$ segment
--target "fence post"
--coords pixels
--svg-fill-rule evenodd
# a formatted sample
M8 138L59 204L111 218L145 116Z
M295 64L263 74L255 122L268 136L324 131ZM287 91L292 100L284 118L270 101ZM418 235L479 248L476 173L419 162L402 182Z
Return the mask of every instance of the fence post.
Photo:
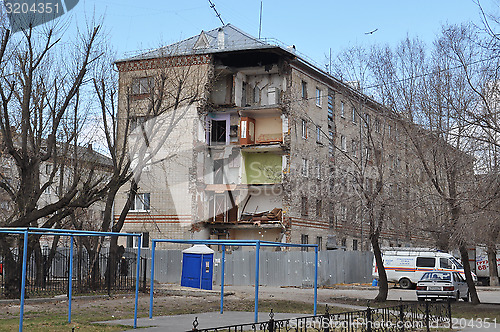
M116 275L116 274L114 270L116 265L115 259L115 255L113 255L110 249L108 252L108 263L109 263L107 267L107 290L108 296L111 296L111 280L113 274L113 279ZM116 285L116 280L115 283Z
M324 332L329 332L330 322L330 316L328 308L328 305L326 305L325 309L325 313L323 318L323 322L326 322L326 324L322 324L324 328Z
M23 328L24 309L25 295L26 281L27 265L28 233L28 229L24 230L23 246L22 269L21 283L21 287L20 292L21 292L20 305L19 332L22 332ZM20 259L19 255L21 254L19 252L18 254L18 260Z
M369 303L368 301L368 305L366 313L366 331L368 332L372 332L372 314L370 306L369 308Z
M451 308L451 301L452 300L448 299L447 308L447 314L449 322L449 328L452 329L453 329L452 319Z
M425 317L426 331L429 332L430 332L429 315L429 302L427 301L425 301Z
M143 292L146 293L146 274L147 266L147 257L141 257L141 259L143 262Z
M192 331L194 332L198 331L197 327L199 324L198 319L197 321L197 317L196 316L192 324L193 326L193 327Z
M68 322L71 323L72 305L72 288L73 268L73 258L74 240L74 236L70 236L70 254L69 252L70 259L69 263L68 284Z
M270 332L274 332L275 328L274 327L274 321L273 317L274 317L273 309L271 307L271 310L270 315L269 313L270 319L268 325L268 331Z
M399 309L400 311L399 316L399 320L398 324L400 324L401 328L401 329L399 330L404 331L405 327L404 326L404 306L402 302L402 298L400 296L400 304Z

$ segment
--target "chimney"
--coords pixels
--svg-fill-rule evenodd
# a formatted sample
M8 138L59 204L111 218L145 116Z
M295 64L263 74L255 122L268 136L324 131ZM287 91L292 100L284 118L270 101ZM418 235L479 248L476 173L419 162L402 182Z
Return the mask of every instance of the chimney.
M224 49L225 47L225 35L222 27L221 26L218 30L218 39L217 37L218 43L218 49Z

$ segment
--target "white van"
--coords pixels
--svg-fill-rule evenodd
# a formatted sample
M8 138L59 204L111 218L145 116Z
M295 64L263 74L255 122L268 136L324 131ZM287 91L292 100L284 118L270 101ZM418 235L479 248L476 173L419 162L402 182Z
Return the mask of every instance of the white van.
M400 248L394 249L392 248L383 250L383 260L385 269L387 274L388 282L399 283L400 287L406 289L412 288L420 279L425 272L436 270L458 272L465 278L463 267L461 263L450 254L431 249L415 248ZM374 259L373 268L373 277L378 279L378 270ZM473 274L474 282L478 278Z

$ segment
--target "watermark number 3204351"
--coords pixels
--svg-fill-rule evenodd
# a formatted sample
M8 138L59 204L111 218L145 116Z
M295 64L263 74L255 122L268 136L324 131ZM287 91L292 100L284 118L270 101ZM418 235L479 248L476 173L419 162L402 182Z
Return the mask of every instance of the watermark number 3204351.
M51 21L65 14L75 7L80 0L3 0L4 12L8 16L10 23L10 27L13 32L30 29L34 27Z
M7 14L27 14L31 13L36 14L51 14L53 13L58 14L62 8L60 8L60 4L56 2L55 3L51 2L27 3L29 2L6 2L4 3Z

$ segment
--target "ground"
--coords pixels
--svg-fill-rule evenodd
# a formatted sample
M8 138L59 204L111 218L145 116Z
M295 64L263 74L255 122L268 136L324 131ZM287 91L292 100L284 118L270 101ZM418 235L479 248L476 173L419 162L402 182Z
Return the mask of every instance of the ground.
M128 331L130 327L117 325L93 324L94 322L129 318L133 318L134 300L132 295L116 295L111 297L85 297L75 298L72 304L72 324L67 323L68 301L63 297L48 299L30 299L25 307L25 316L24 331L71 331L74 326L76 331ZM210 312L220 311L220 296L218 291L203 291L189 290L171 285L158 290L154 302L154 316ZM276 312L288 313L313 313L313 289L266 287L259 288L259 311L266 313L272 309ZM318 289L318 313L324 313L325 304L329 303L329 312L335 312L359 310L367 305L374 306L373 302L368 303L368 299L373 299L377 292L376 288L364 285L340 285L333 288ZM461 302L453 304L453 313L455 317L472 318L496 318L500 331L500 289L480 288L479 295L483 302L497 303L499 304L483 304L476 306ZM254 312L254 287L225 287L224 311L243 311ZM11 301L2 301L0 305L0 331L17 331L19 320L19 304ZM395 305L400 298L404 301L416 301L415 292L410 290L390 289L388 306ZM139 317L148 317L149 295L141 294L139 301ZM190 330L191 326L186 326L186 330Z

